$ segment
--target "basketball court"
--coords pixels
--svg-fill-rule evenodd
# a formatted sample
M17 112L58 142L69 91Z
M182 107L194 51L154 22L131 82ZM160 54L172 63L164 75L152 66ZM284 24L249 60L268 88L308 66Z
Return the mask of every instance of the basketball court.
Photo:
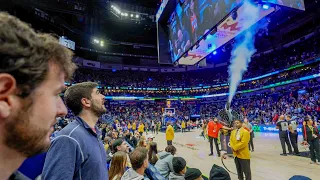
M279 139L277 133L255 133L254 143L255 147L255 151L251 153L251 163L252 179L257 180L265 179L266 180L287 180L294 175L303 175L313 179L319 179L320 171L320 165L310 165L310 158L291 156L279 156L282 151ZM208 156L210 149L208 140L204 140L204 138L199 136L201 132L200 129L192 131L184 133L178 132L175 133L174 145L177 149L177 155L185 158L188 166L200 169L204 175L208 176L213 164L216 164L223 167L220 157L216 157L215 148L214 146L214 156ZM163 150L166 146L165 133L159 133L154 140L158 145L158 150ZM224 162L227 168L231 171L236 173L236 170L234 162L232 158L227 158ZM230 173L231 179L237 179L236 175ZM298 146L300 151L306 151L302 146ZM299 137L299 141L301 141L301 137Z

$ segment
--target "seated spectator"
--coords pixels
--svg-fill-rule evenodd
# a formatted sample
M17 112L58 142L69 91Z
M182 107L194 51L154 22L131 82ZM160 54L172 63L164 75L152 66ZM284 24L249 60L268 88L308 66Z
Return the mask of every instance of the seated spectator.
M149 164L148 159L148 150L145 148L141 147L137 147L130 155L130 159L132 163L132 168L128 169L124 174L121 179L122 180L143 180L144 178L144 173L146 169L147 169Z
M155 165L158 160L158 155L157 157L158 152L157 147L157 143L155 142L151 142L149 147L148 154L148 159L150 163L150 164Z
M111 151L111 147L110 149L111 143L112 138L108 136L107 135L104 139L104 148L107 154L109 154Z
M199 169L195 168L190 168L188 169L187 170L187 171L185 175L185 180L203 180L201 171Z
M231 178L229 174L224 168L219 166L215 164L214 164L211 169L210 171L209 180L215 180L219 179L224 180L231 180Z
M173 172L173 168L172 161L173 157L176 153L176 148L172 145L170 145L165 148L165 152L160 152L159 155L159 159L155 165L155 168L158 169L158 170L163 177L168 178L170 172Z
M121 139L119 139L115 140L112 144L112 152L107 155L107 163L111 164L111 160L114 154L119 151L125 152L127 155L128 157L129 149L129 148L126 142ZM127 158L127 167L131 167L131 163L129 158Z
M172 159L172 163L174 172L170 172L169 179L170 180L185 180L185 174L187 170L186 167L186 161L181 157L175 157Z
M109 171L109 180L120 180L126 169L127 158L127 154L125 152L119 151L113 155L112 160Z
M131 142L133 144L131 144L133 148L136 148L138 143L139 138L140 140L140 135L138 132L137 135L134 136L132 132L130 132Z
M145 147L146 149L147 145L147 144L145 136L141 136L141 137L138 143L137 147Z

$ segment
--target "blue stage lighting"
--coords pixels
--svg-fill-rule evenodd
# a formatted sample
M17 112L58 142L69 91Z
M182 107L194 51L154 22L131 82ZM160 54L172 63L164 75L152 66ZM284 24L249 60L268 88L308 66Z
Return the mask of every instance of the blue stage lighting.
M116 72L116 69L112 69L112 72Z
M213 51L213 55L216 55L217 53L217 51Z
M267 10L271 7L269 5L265 4L261 7L264 9Z
M148 78L149 81L152 81L152 78Z

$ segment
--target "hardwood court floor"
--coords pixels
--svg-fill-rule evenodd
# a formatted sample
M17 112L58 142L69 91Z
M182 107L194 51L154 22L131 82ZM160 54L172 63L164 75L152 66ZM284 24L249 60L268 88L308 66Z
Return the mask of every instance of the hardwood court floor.
M251 162L252 180L287 180L294 175L303 175L315 180L320 180L320 165L310 165L310 158L291 156L280 156L281 151L282 152L280 143L277 133L255 133L254 143L255 147L255 151L251 153ZM200 169L204 175L209 175L212 165L216 164L223 167L220 158L218 158L215 152L215 146L214 149L214 156L208 156L210 151L209 142L201 137L199 137L201 130L192 130L194 131L183 133L179 132L175 133L174 145L177 149L177 155L185 158L188 166ZM165 133L160 133L156 136L154 140L158 145L158 150L163 150L166 146ZM235 165L232 158L229 158L224 161L228 169L235 173L236 171ZM231 179L237 179L237 176L230 173ZM299 151L305 151L304 147L299 146ZM185 144L195 145L191 147L191 148ZM299 144L302 138L303 137L299 137Z

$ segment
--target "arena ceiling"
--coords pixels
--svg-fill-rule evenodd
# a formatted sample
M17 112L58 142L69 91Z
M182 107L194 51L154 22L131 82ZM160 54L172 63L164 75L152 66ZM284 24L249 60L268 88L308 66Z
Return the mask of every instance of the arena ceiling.
M36 29L46 32L54 33L60 36L64 35L77 43L75 44L93 51L76 49L76 54L87 59L97 60L104 56L104 52L110 53L114 52L121 53L128 53L134 55L143 55L155 57L153 58L122 57L122 63L126 64L139 65L142 59L148 59L157 62L157 42L156 23L149 16L155 15L160 0L77 0L27 0L11 1L7 0L5 4L1 4L1 10L6 10L32 25ZM311 29L320 24L319 18L320 4L317 0L305 0L307 11L293 13L285 11L276 15L270 19L271 23L268 29L268 35L257 36L257 40L258 50L264 50L276 45L279 41L293 36L300 33L306 29ZM110 9L113 4L122 9L134 14L135 12L143 14L145 17L138 21L134 20L125 20L115 16ZM95 37L106 42L106 47L99 47L91 43ZM39 10L48 16L42 17L34 13Z

